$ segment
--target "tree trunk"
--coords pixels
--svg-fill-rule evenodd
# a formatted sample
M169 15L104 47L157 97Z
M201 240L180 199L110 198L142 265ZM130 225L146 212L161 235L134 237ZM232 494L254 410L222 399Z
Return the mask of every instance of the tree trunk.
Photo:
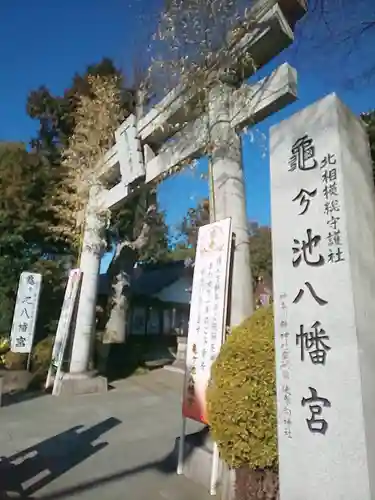
M103 334L99 358L99 371L104 374L110 375L108 369L116 375L121 368L122 348L126 339L126 329L129 306L131 277L136 259L136 252L127 247L120 249L121 245L118 245L114 258L108 270L109 278L111 282L111 292L108 299L107 312L107 318Z
M131 280L140 250L144 248L149 242L150 224L153 220L149 218L155 213L155 206L151 205L146 213L148 217L145 222L139 235L135 241L118 243L116 249L114 257L108 269L108 274L111 281L111 295L109 299L109 310L108 317L102 339L102 349L99 368L101 372L107 372L109 358L114 346L124 345L126 338L126 329L129 307Z
M134 267L137 260L138 252L133 248L132 244L124 243L117 244L117 246L113 261L109 267L108 272L109 278L111 282L111 293L108 306L109 310L103 338L103 343L119 344L125 342L126 338L126 331L127 315L129 307L130 290L132 275L134 271Z
M112 295L110 298L111 304L108 319L105 327L105 331L103 337L103 343L115 344L124 343L126 339L127 314L129 309L130 285L131 277L126 273L121 271L114 276L112 287Z

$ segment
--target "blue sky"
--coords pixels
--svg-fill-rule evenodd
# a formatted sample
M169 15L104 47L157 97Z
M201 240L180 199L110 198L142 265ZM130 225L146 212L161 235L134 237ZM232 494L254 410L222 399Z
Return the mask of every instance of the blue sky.
M0 140L22 140L28 142L38 126L27 117L25 109L27 93L43 84L54 93L62 93L69 84L74 73L83 71L88 64L96 62L104 56L111 57L127 74L132 70L134 60L142 54L142 49L162 4L162 0L113 0L105 2L101 0L66 0L62 2L48 2L44 0L1 0L0 13L0 57L2 68L0 83ZM346 43L334 42L341 29L349 28L348 19L354 22L375 17L374 0L359 0L351 3L355 5L355 17L338 12L326 25L321 19L313 18L309 20L297 30L295 45L285 51L259 73L256 78L264 76L277 65L287 61L297 68L299 75L299 101L266 120L254 130L253 142L245 135L243 143L243 154L247 193L247 205L249 218L263 224L270 224L268 145L268 130L272 125L334 90L355 113L375 108L375 79L360 78L350 83L352 77L367 71L371 64L375 67L375 29L356 39L354 49ZM194 205L196 200L207 194L206 182L199 180L199 175L186 171L181 175L166 182L160 187L159 198L161 208L166 210L168 223L172 225L181 220L188 207ZM322 43L327 36L329 43Z

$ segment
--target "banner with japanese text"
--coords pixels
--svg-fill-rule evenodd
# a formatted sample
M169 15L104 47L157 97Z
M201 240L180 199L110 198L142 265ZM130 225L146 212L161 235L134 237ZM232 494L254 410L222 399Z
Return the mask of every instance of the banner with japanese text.
M184 417L207 423L205 393L210 378L211 366L219 353L225 334L228 287L228 281L232 235L231 224L231 218L223 220L203 226L199 230L193 281L186 359L186 377L182 409Z
M19 284L16 301L11 332L11 351L21 353L30 353L32 348L38 309L40 293L42 281L42 277L40 273L23 272L20 276Z
M56 371L62 363L67 340L69 333L74 310L77 298L82 275L81 269L74 269L70 271L59 320L52 353L51 365L48 374L45 386L47 388L51 385L52 379L52 372Z

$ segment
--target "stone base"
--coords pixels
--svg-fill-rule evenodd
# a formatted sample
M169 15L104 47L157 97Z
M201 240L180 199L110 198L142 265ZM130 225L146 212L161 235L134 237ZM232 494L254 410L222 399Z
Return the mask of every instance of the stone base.
M74 373L63 373L59 385L58 383L54 395L59 396L66 396L90 394L97 394L106 393L108 390L107 378L102 376L98 376L96 371L92 372L88 372L76 374Z
M201 431L191 434L186 435L185 439L183 471L182 472L185 477L203 486L208 492L210 488L213 451L213 443L209 435L209 430L206 428ZM180 443L180 438L176 438L174 452L177 468L179 441Z

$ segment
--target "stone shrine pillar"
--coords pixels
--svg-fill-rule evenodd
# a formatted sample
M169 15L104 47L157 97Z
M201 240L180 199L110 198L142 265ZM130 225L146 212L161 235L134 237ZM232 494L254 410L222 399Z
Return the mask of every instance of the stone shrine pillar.
M248 226L246 210L246 200L242 161L241 139L231 125L230 114L230 97L233 91L231 86L224 84L219 84L209 91L209 112L210 142L212 147L213 195L215 199L216 219L217 221L231 216L233 232L235 236L235 245L232 278L230 319L231 326L236 326L252 314L254 309L253 300L253 286L251 272Z
M277 382L280 500L375 500L375 251L375 196L372 175L372 166L367 135L361 122L332 94L271 129L271 181L276 365Z
M93 350L96 322L96 310L97 292L99 277L100 265L103 249L103 233L105 225L104 217L98 215L92 196L88 206L85 227L81 258L80 259L80 268L83 274L73 342L73 346L70 363L70 374L82 374L87 373L90 368L90 364Z

